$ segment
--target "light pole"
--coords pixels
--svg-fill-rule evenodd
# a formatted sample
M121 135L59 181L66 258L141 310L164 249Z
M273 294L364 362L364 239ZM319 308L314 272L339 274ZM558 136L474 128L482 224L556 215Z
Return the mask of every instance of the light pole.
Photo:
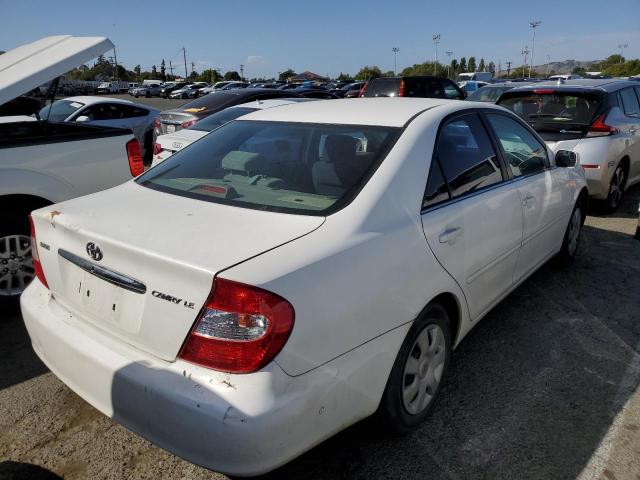
M397 73L397 53L399 52L399 48L398 47L394 47L393 46L392 51L394 55L394 75L398 74Z
M523 69L522 75L523 79L525 78L527 61L528 54L531 52L528 50L528 46L525 46L524 50L521 52L524 58L524 61L522 69Z
M448 50L444 52L446 54L448 58L447 73L447 77L450 78L450 68L451 62L450 57L452 56L453 52L453 51ZM455 71L454 74L455 76Z
M434 76L438 75L437 74L438 53L438 43L439 45L441 39L441 35L439 33L433 35L432 38L435 45L435 55L434 72Z
M540 21L530 21L529 24L533 31L532 47L531 54L529 70L529 77L531 77L531 72L533 64L534 59L535 41L535 29L539 26L540 26L542 22Z
M622 58L624 49L628 47L628 43L619 42L618 45L619 50L620 48L620 62L618 63L622 63ZM114 51L115 53L115 49L114 47Z
M548 53L546 56L547 59L546 74L547 79L549 75L549 70L551 59L550 55Z

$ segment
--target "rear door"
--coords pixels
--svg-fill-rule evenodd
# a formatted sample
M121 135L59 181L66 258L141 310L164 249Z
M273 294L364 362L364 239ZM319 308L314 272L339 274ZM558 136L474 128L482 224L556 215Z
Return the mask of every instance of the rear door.
M444 120L441 126L433 156L423 204L422 223L429 246L441 264L452 276L464 291L472 319L476 319L484 313L511 288L517 259L522 240L523 218L521 203L517 189L511 184L506 182L506 168L499 160L496 150L478 113L466 112Z
M624 123L623 128L629 141L630 168L628 180L634 181L640 174L640 88L627 87L619 92L619 96L622 104L624 116Z
M487 112L486 117L494 132L508 168L509 176L514 179L513 185L517 188L523 208L524 216L524 230L522 247L516 270L515 281L521 279L546 260L560 248L566 225L562 220L566 217L567 207L571 205L571 199L566 197L572 193L563 188L567 174L566 169L551 168L545 145L522 124L511 116L498 112Z

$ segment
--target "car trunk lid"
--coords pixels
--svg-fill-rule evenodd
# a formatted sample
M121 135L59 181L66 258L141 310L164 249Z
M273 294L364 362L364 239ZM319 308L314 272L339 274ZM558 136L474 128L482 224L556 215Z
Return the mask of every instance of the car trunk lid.
M39 210L33 214L41 261L53 297L74 316L134 346L168 361L175 359L211 289L214 276L218 272L313 231L323 223L323 217L300 216L240 208L180 197L158 192L130 182L114 189Z

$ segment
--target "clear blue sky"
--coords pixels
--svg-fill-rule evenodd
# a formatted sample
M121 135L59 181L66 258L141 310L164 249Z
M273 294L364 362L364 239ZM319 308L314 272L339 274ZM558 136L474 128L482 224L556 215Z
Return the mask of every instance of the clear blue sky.
M623 54L628 58L640 58L640 0L596 1L557 0L499 1L460 0L438 1L303 1L204 0L199 2L180 1L60 0L54 2L26 0L0 0L0 50L7 50L47 35L62 34L107 36L115 43L119 62L131 69L138 63L145 69L170 58L181 74L184 70L180 48L187 47L187 62L195 62L197 71L210 67L236 71L244 63L246 77L272 76L288 68L300 71L309 70L322 74L354 73L363 65L377 65L384 70L393 69L392 47L399 46L398 69L434 58L433 33L441 33L440 59L446 50L452 50L455 57L484 57L486 61L523 63L521 53L525 45L531 46L530 19L543 21L536 31L535 64L544 64L548 54L553 61L569 59L588 60L603 58L617 51L619 40L630 44Z

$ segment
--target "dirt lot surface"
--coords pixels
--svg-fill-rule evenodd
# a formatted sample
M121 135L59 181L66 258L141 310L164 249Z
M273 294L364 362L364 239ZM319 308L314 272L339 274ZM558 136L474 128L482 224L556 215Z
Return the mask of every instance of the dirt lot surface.
M432 479L640 479L640 241L634 240L640 189L630 191L620 211L610 216L592 211L586 224L577 262L566 271L547 264L490 313L461 344L454 354L451 371L433 415L417 432L405 437L390 437L380 432L373 421L360 422L272 474L268 478L353 479L375 478ZM195 466L156 447L102 415L62 384L33 354L21 318L0 318L0 478L51 479L103 479L219 479L227 477Z

